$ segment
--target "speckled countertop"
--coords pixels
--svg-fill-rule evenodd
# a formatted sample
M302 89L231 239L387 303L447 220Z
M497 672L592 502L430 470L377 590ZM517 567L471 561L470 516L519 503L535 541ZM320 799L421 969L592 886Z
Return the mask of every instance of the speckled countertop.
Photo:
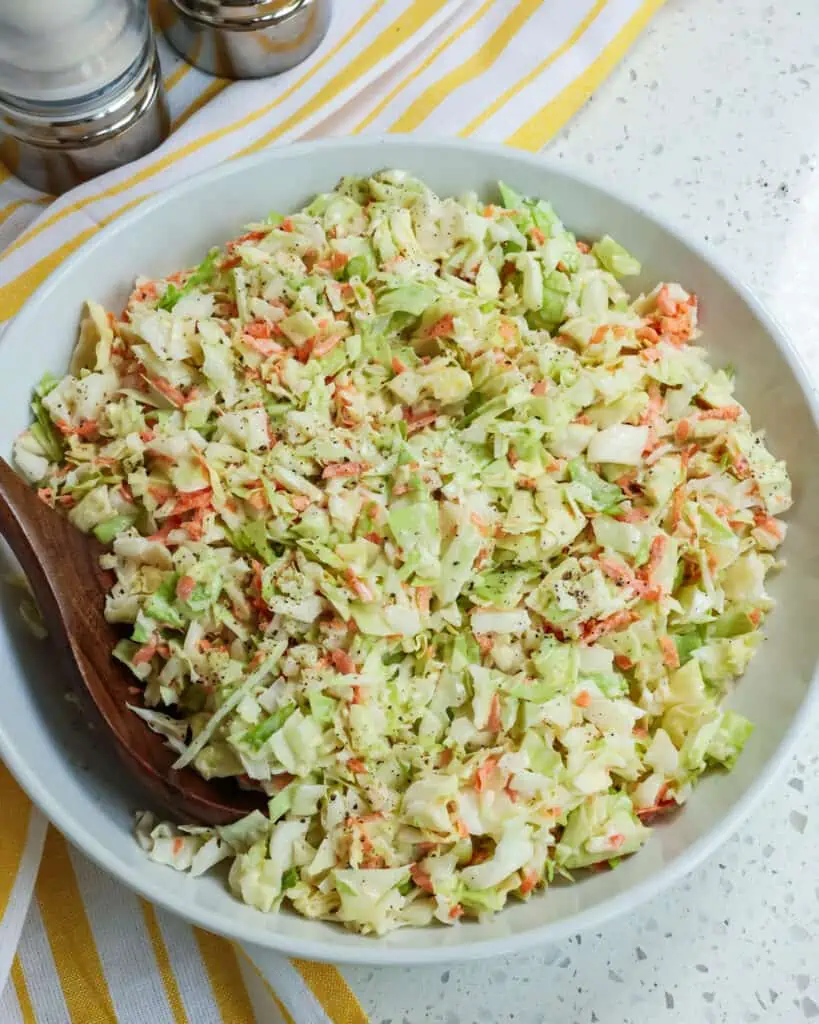
M591 165L659 211L682 220L689 231L716 247L778 316L819 378L819 318L815 314L819 269L819 0L748 0L670 0L620 68L548 151L572 168ZM678 1024L794 1024L819 1018L819 720L806 730L795 758L746 826L689 878L629 916L613 921L601 932L578 935L563 945L473 965L403 969L344 969L375 1024Z

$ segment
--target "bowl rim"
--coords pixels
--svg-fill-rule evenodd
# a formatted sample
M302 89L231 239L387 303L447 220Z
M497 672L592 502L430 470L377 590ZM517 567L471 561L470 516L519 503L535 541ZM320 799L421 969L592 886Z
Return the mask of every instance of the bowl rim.
M519 933L442 946L433 941L421 948L393 947L378 939L359 946L338 945L331 940L298 939L274 931L248 938L242 925L201 905L188 905L174 897L173 887L134 877L116 855L84 832L81 823L60 804L17 746L12 733L0 719L0 755L23 790L52 823L90 859L134 892L204 929L255 948L320 962L375 966L408 966L470 961L514 953L563 940L579 932L596 928L617 916L633 910L688 875L733 834L783 770L798 739L819 704L819 666L817 662L803 700L779 744L757 776L720 822L651 876L585 910L558 921L547 922ZM718 255L664 216L651 211L595 174L568 168L551 156L524 152L496 143L412 134L412 144L433 151L468 151L478 156L503 154L520 163L548 171L613 199L630 211L678 239L737 294L759 322L788 365L806 401L819 435L819 393L802 359L779 323L747 285L741 282ZM10 324L0 344L14 343L15 333L23 333L57 285L98 246L127 231L144 217L204 184L288 156L307 157L338 148L370 150L407 142L407 136L366 135L355 137L337 137L298 142L220 164L151 195L113 223L108 224L76 250L32 294Z

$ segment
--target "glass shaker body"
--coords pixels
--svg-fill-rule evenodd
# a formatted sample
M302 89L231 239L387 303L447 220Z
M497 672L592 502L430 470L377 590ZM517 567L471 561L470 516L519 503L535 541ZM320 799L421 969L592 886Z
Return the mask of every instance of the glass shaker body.
M151 151L168 133L168 116L147 5L140 0L51 0L0 0L0 156L14 173L37 188L55 193Z

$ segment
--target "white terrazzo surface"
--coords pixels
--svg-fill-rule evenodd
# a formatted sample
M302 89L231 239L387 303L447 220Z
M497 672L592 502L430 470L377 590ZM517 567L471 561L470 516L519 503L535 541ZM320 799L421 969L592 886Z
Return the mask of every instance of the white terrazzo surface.
M548 151L571 167L593 167L658 211L680 218L690 232L716 246L780 319L819 378L819 85L819 0L747 0L670 0L621 67ZM742 831L685 881L630 916L613 921L602 932L579 935L562 946L472 965L411 969L344 969L375 1024L678 1024L794 1024L819 1017L819 721L813 721L800 742L796 758Z

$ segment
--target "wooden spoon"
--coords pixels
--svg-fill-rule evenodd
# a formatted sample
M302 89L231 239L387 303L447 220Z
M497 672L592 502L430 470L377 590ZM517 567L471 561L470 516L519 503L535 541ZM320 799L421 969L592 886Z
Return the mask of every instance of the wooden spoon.
M73 526L67 518L44 503L4 460L0 458L0 530L28 578L56 653L62 659L68 678L78 678L116 741L117 748L127 766L177 820L216 825L229 823L267 804L262 792L245 791L229 780L206 780L191 769L173 770L176 755L160 736L125 705L139 702L138 682L111 654L121 635L103 617L105 594L113 582L113 575L100 569L99 558L105 547Z

